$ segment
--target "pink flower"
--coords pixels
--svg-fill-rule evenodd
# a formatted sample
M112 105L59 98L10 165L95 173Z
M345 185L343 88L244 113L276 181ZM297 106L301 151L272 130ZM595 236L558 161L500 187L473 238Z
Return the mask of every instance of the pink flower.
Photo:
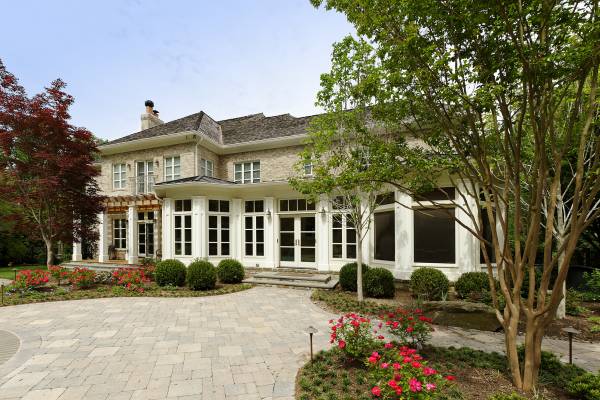
M389 367L389 363L382 363L381 366L382 369L387 369Z
M344 340L340 340L338 344L338 346L340 349L344 349L346 346L346 342Z
M396 362L397 363L393 363L393 366L392 364L394 370L397 370L401 368L401 364L400 364Z
M406 332L410 333L413 332L414 328L411 326L410 326L406 328Z
M429 376L432 375L436 373L436 370L432 368L428 367L426 367L423 369L423 373L425 376Z
M415 378L411 378L409 381L409 387L412 392L417 392L422 390L422 384L420 381Z
M436 389L436 385L433 383L427 383L426 386L426 390L428 391L432 391Z
M379 397L381 394L381 389L377 386L376 386L371 389L371 392L374 396Z
M394 347L393 343L385 343L384 347L387 349L393 348Z
M369 363L373 364L377 362L377 358L373 356L370 356L368 359Z

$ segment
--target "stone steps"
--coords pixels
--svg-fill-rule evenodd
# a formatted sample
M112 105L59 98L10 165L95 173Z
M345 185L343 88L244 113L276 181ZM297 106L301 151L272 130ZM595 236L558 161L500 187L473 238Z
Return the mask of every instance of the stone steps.
M301 287L306 288L333 289L338 283L338 279L328 274L313 274L302 271L295 270L293 271L285 270L287 271L260 272L242 281L246 283L274 286Z
M134 265L118 263L102 263L86 261L76 262L71 261L71 262L62 263L61 266L68 269L73 269L76 267L81 267L90 269L98 271L106 271L111 272L117 269L122 268L135 267L139 267L139 265Z

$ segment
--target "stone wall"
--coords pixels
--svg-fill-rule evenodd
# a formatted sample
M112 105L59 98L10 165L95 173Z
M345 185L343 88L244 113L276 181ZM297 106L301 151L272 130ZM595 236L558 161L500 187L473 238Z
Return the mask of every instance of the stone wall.
M234 181L234 164L238 162L249 161L260 161L261 167L261 181L285 180L295 174L294 167L299 159L299 153L304 146L291 146L282 148L247 152L221 156L219 166L220 174L220 178Z

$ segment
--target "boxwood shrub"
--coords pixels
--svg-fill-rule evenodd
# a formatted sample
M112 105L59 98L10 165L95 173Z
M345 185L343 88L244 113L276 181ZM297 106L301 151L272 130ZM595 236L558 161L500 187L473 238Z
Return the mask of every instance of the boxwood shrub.
M346 291L357 292L357 271L358 267L356 262L346 264L341 268L339 276L339 282L342 289ZM368 264L362 263L363 281L363 289L364 287L364 278L369 268Z
M195 260L188 266L187 279L188 286L193 290L209 290L215 288L217 277L216 269L212 263L202 260Z
M482 298L484 293L490 290L488 275L486 272L468 272L462 274L456 282L455 285L455 289L459 298L466 299L478 299Z
M417 268L411 275L410 282L410 288L414 295L421 297L427 300L441 300L444 294L449 292L449 282L444 273L434 268L428 267Z
M166 259L168 260L163 260L157 263L154 273L154 278L159 286L164 286L168 285L177 286L184 286L186 279L186 267L181 261L173 259Z
M217 267L217 275L219 280L223 283L240 283L244 279L245 273L244 269L242 265L239 261L232 259L225 259L220 261Z
M393 274L388 270L384 268L372 268L367 271L364 277L364 285L367 296L377 298L393 298L395 294L395 287Z

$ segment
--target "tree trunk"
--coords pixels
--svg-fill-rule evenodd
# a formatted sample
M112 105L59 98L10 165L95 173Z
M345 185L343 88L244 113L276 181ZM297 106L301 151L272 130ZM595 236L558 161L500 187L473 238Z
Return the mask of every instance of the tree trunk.
M509 368L511 372L513 383L517 388L521 389L523 385L522 380L520 366L517 349L517 340L519 316L518 313L515 317L512 312L507 323L504 327L505 333L505 338L506 354Z
M363 287L362 264L362 240L360 240L357 246L357 298L359 302L364 302Z
M46 263L47 267L53 265L54 259L53 243L50 239L45 239L44 241L46 246L47 254L47 258Z
M544 330L537 319L531 315L528 315L526 327L524 349L524 359L522 387L521 389L526 392L530 392L537 386L539 369L540 369L541 359L541 344Z

